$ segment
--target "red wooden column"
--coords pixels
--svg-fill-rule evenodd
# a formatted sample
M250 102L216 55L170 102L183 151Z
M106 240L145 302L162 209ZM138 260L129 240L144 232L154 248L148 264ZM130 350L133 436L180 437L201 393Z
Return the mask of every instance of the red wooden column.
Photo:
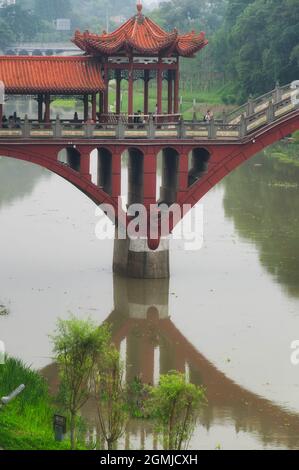
M105 62L104 67L104 80L105 88L103 102L104 114L108 114L109 110L109 75L108 64L109 63Z
M38 96L38 121L41 122L43 121L43 96L44 95L40 94Z
M92 96L92 119L95 123L97 120L97 101L96 97L97 99L96 93L93 93Z
M119 115L120 115L121 111L121 75L119 70L117 71L116 72L116 114Z
M0 128L2 128L2 124L3 112L3 104L0 104Z
M157 168L157 163L156 152L152 147L147 147L147 151L144 155L144 204L148 209L150 205L156 203L156 184L157 176L156 178Z
M134 113L134 95L133 97L134 89L134 85L133 66L133 61L131 56L130 61L129 69L128 88L128 115L132 116Z
M149 114L149 70L145 70L144 73L144 114L147 115Z
M173 112L173 71L169 69L168 74L169 74L168 79L168 114L172 114Z
M100 92L99 97L99 113L100 115L103 114L104 106L104 93L102 92Z
M121 194L121 160L122 150L118 148L114 148L116 149L111 149L112 157L112 196L115 200L117 203L117 198L122 195Z
M179 62L177 65L177 68L174 73L175 73L174 86L174 114L178 114L179 112Z
M84 121L86 122L88 120L89 114L89 102L88 95L84 95L83 104L84 102Z
M162 90L163 82L162 77L163 79L162 72L163 74L162 68L162 64L160 58L159 61L157 72L157 111L158 115L162 114Z
M48 92L45 96L45 123L49 123L50 121L50 95Z
M85 178L91 181L90 166L90 151L82 147L79 151L80 151L80 175Z

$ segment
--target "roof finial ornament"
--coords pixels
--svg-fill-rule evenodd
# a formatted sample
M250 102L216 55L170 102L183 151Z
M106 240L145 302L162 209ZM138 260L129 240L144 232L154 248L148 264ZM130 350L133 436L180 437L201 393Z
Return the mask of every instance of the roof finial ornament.
M137 10L139 14L141 14L143 6L141 0L138 0L137 6Z

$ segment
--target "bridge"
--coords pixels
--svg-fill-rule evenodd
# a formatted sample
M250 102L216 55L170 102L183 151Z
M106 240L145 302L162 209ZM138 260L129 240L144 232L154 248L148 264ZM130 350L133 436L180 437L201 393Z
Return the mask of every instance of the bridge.
M122 194L121 181L121 166L122 156L127 152L129 156L128 187L128 204L143 203L147 209L160 202L166 203L169 207L176 202L181 208L183 217L183 207L187 205L193 208L203 196L233 170L266 147L299 129L299 108L296 98L297 91L288 86L277 88L263 96L250 101L226 116L221 120L213 120L208 123L179 120L174 115L165 120L165 116L157 117L150 116L142 123L127 119L103 117L102 122L94 123L76 123L60 119L47 123L26 119L20 123L20 129L0 129L0 154L39 165L55 173L74 185L97 204L109 204L119 214L118 202ZM134 260L130 260L132 241L115 240L114 270L135 277L167 277L169 274L167 245L153 252L159 245L159 240L149 240L149 248L144 248L151 259L155 257L155 267L152 272L152 261L148 264L140 261L143 255L139 248L135 253ZM162 154L163 166L162 182L158 202L156 197L157 173L157 158ZM98 153L97 183L92 182L90 168L91 154L95 149ZM123 220L128 221L127 214L123 214ZM128 258L123 256L123 252L128 252ZM175 227L170 225L169 232Z
M13 96L30 96L37 101L37 119L13 116L4 119L5 105L0 103L0 154L37 164L55 173L74 185L97 204L106 204L108 216L119 226L127 230L134 217L119 204L123 191L121 180L122 157L128 154L128 206L142 203L149 217L153 206L157 209L157 236L152 236L148 222L139 239L115 240L114 271L133 277L160 278L169 277L169 257L167 236L186 213L212 188L239 165L269 145L299 129L299 102L294 84L279 87L256 99L250 99L247 103L220 119L212 119L208 122L190 121L184 120L179 112L179 57L192 57L208 44L203 33L179 34L177 30L168 33L142 13L142 6L139 2L136 14L113 33L94 34L76 31L72 42L86 54L76 56L56 57L0 57L0 79L5 87L6 98ZM51 120L51 100L60 97L75 97L83 102L83 115L80 107L70 121L61 116ZM137 79L144 82L143 110L134 111L134 83ZM168 214L175 203L179 206L181 216L172 217L166 231L161 229L162 203ZM121 112L121 86L123 79L128 82L128 108L126 113ZM109 83L113 79L115 86L115 113L109 113ZM92 181L90 167L91 153L97 150L97 182ZM150 110L150 80L155 80L157 90L155 111ZM162 159L162 184L157 192L157 162ZM163 80L167 81L167 114L163 113Z
M4 51L4 55L10 56L13 55L27 56L28 55L39 56L48 55L46 56L69 54L73 55L78 54L79 49L75 45L70 42L50 42L46 43L30 42L23 42L12 44L7 46Z

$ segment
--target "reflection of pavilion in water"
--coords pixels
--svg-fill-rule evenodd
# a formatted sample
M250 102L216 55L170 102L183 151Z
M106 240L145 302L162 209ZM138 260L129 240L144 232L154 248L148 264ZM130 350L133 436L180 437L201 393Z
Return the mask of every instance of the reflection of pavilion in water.
M299 417L271 402L246 390L228 378L201 354L195 348L179 331L172 322L168 312L169 284L168 280L138 280L114 277L114 309L107 320L112 325L113 339L120 351L125 363L126 380L129 381L138 376L146 383L157 382L159 375L172 370L184 372L191 382L206 387L208 406L204 408L200 418L200 424L208 430L214 424L234 424L237 433L242 431L257 435L263 443L294 448L299 448ZM151 425L141 422L130 423L126 438L126 449L130 448L130 432L134 438L140 440L142 446L152 433ZM44 372L52 386L57 383L57 374L54 366L49 366ZM94 409L91 403L84 412L90 421L94 421ZM156 447L156 436L151 436L154 447Z

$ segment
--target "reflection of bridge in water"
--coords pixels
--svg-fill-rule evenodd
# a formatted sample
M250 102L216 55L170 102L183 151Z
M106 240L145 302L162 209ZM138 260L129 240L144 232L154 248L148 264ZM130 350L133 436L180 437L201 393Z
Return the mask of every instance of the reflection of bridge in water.
M172 370L184 372L191 382L206 387L208 404L201 414L200 423L208 430L214 425L232 423L235 427L237 433L241 431L256 435L264 444L292 448L299 448L299 417L266 399L248 391L228 378L197 350L180 332L171 320L169 309L169 282L158 280L141 281L114 277L114 308L107 320L112 326L113 340L119 350L125 363L126 379L128 383L138 375L145 383L153 383L158 381L159 375ZM130 431L144 443L145 436L152 432L151 426L138 421L129 426ZM49 365L43 372L49 381L52 391L57 390L58 381L56 365ZM91 403L83 412L91 423L95 423L95 412ZM129 445L130 438L127 434L126 449Z

